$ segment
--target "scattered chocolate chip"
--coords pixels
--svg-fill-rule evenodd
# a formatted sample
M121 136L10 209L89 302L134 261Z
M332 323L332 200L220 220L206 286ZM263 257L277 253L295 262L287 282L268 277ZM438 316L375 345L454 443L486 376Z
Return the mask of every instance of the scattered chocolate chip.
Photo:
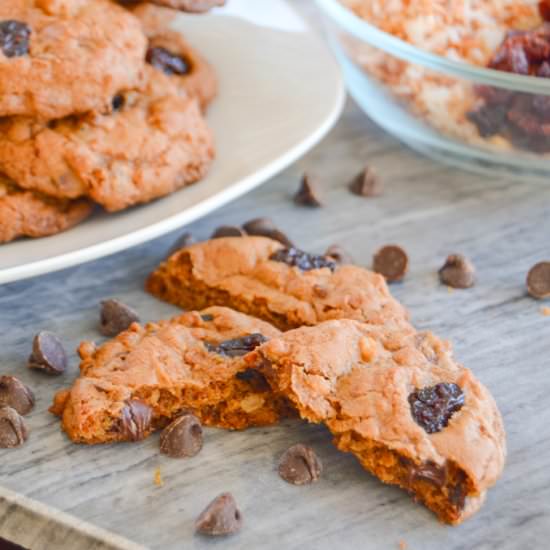
M322 204L317 195L316 189L316 185L310 175L306 173L303 176L301 180L299 189L294 196L294 202L299 205L311 207L320 207Z
M305 271L324 268L328 268L333 272L336 268L336 262L333 260L325 256L313 255L292 247L278 250L270 256L270 260L284 263L292 267L298 267L300 270Z
M408 399L411 409L411 413L415 421L429 434L435 433L440 431L447 426L449 421L453 414L461 409L464 404L464 395L461 388L457 384L451 383L439 383L433 386L417 389L409 395Z
M31 33L31 29L26 23L14 20L6 20L0 22L0 48L5 56L9 58L22 56L29 53L29 42Z
M66 370L68 362L66 353L62 344L58 338L54 333L47 331L41 331L33 338L33 349L28 361L28 367L35 369L42 370L47 373L56 375L61 374Z
M161 453L174 458L193 457L202 449L203 443L203 432L202 427L198 418L191 414L185 414L173 420L169 425L165 427L160 436L160 449Z
M184 75L190 72L191 68L191 64L181 56L177 55L162 47L150 47L146 53L146 62L158 69L169 75Z
M148 434L151 427L152 411L148 405L138 399L133 399L128 401L122 410L121 419L121 426L123 435L130 441L138 441L144 439Z
M276 227L271 219L267 218L256 218L243 224L243 228L249 236L262 236L267 237L282 243L285 247L293 247L294 245L287 236Z
M173 244L168 253L169 256L180 249L188 247L196 242L194 238L191 233L186 232L179 236Z
M201 513L195 521L195 530L199 533L212 536L228 535L239 531L242 526L242 514L238 508L235 500L231 493L222 493L213 500Z
M221 226L216 229L210 238L212 239L228 237L241 237L246 236L246 232L241 228L237 226L230 226L224 225L226 226Z
M464 256L460 254L454 254L448 256L445 263L438 272L441 283L448 285L449 287L463 289L472 287L475 283L475 269L472 263Z
M324 255L333 259L336 263L340 265L353 264L355 263L351 255L342 247L339 245L335 244L328 247Z
M383 191L382 185L374 170L367 165L352 181L349 187L350 191L354 194L363 197L371 197L380 196Z
M388 282L394 282L402 280L406 273L408 268L408 257L406 253L401 247L394 245L388 245L383 247L374 255L373 264L373 270L378 273L383 275Z
M5 375L0 377L0 406L7 406L13 408L21 415L26 415L31 411L35 403L35 397L32 390L15 377Z
M28 430L22 416L13 408L6 406L0 407L0 448L13 448L21 446L28 439Z
M210 314L203 314L202 313L201 318L204 322L210 322L214 320L214 316Z
M214 344L205 342L205 346L209 352L213 352L222 355L233 357L237 357L245 355L267 341L266 337L259 333L255 333L239 338L224 341L218 344Z
M138 314L133 309L116 299L109 299L101 301L100 319L99 332L104 335L112 337L129 328L132 323L140 321Z
M550 297L550 262L540 262L535 265L529 270L526 281L528 293L533 297L538 299L542 299Z
M278 468L278 472L281 478L290 483L296 485L300 485L309 484L319 480L322 470L322 463L312 448L303 444L296 444L283 453L279 461Z
M124 96L121 94L116 94L112 100L112 107L113 111L117 111L121 110L124 105L125 101Z

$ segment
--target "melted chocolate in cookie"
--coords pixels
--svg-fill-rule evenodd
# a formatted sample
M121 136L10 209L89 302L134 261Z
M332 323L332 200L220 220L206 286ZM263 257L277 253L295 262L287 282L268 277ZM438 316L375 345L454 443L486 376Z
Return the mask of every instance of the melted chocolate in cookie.
M281 262L293 267L297 267L303 271L307 271L324 268L328 268L332 271L334 271L336 267L336 262L332 259L325 257L327 256L313 255L305 252L293 247L277 250L275 253L270 256L270 260Z
M205 342L205 345L208 351L231 357L237 357L245 355L267 341L266 337L259 333L254 333L243 337L229 340L216 344Z
M191 65L186 59L181 56L177 55L162 47L151 47L147 50L146 57L146 61L154 67L169 75L183 75L188 74L191 70Z
M31 33L31 29L26 23L14 20L6 20L0 22L0 48L5 56L9 58L23 56L29 53L29 41Z
M429 434L435 433L440 431L447 426L449 421L453 414L461 409L464 404L464 395L460 387L453 383L440 383L434 386L418 389L409 395L408 399L411 409L411 413L416 422Z

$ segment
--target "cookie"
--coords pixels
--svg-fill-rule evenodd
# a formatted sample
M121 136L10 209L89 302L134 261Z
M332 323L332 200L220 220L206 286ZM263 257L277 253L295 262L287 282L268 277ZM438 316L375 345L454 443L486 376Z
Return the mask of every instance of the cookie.
M113 102L114 112L107 114L92 113L57 120L46 124L27 117L6 118L0 121L0 169L24 188L36 190L58 198L88 197L109 211L116 211L163 196L201 179L207 172L214 155L213 139L196 101L180 95L175 86L156 75L157 71L151 67L145 67L144 91L131 91L117 96Z
M490 393L471 373L454 360L450 345L428 332L414 333L365 324L350 320L337 320L291 331L271 340L246 357L251 368L258 368L276 393L288 398L302 418L314 423L324 423L330 430L339 449L353 453L365 468L386 483L400 486L433 511L444 522L457 524L476 511L482 503L487 489L495 483L503 469L506 453L505 435L501 416Z
M279 242L268 238L248 236L220 238L189 246L175 253L150 276L146 284L147 290L157 297L186 309L200 309L214 304L227 306L265 320L282 330L287 330L304 325L313 325L329 319L349 318L376 324L392 324L412 331L406 310L392 297L382 276L360 267L351 265L338 265L329 257L311 255L293 248L286 248Z
M146 39L136 18L121 7L105 0L4 0L0 7L0 116L25 115L47 120L91 110L104 111L109 109L113 97L121 91L135 87L141 79L146 45Z
M148 39L148 45L145 60L163 74L168 75L181 92L197 98L203 110L208 106L217 95L218 85L215 71L205 58L189 45L180 32L169 29L174 16L173 11L149 4L141 4L132 11L141 22L145 33Z
M204 13L215 7L220 7L226 4L226 0L151 0L152 3L164 7L191 13ZM122 0L121 4L128 4L139 3L139 0Z
M5 177L0 176L0 243L5 243L21 237L42 237L55 234L70 228L86 218L92 211L92 204L83 200L74 201L54 199L41 194L21 189Z
M225 308L214 307L200 312L189 312L170 320L143 326L135 323L126 331L99 347L90 342L80 344L80 376L70 389L58 393L50 410L62 417L62 427L73 441L88 444L139 439L147 436L152 430L163 427L183 411L193 412L204 425L235 429L273 424L281 417L292 413L285 398L273 395L261 374L248 370L243 360L244 355L269 338L279 335L279 331L269 324Z

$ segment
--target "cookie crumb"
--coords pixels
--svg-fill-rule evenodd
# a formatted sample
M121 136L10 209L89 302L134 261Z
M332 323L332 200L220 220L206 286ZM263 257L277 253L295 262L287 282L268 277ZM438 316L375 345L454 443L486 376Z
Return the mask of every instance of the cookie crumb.
M550 316L550 307L542 307L540 311L543 316Z
M294 196L294 202L298 205L310 207L321 207L322 203L317 195L316 188L316 183L310 174L305 173L302 178L299 189Z
M164 480L163 480L161 471L160 466L155 469L154 476L154 484L159 487L162 487L164 484Z
M408 546L405 540L401 539L398 544L399 546L399 550L407 550Z
M449 294L452 294L453 293L455 289L453 287L449 286L446 287Z

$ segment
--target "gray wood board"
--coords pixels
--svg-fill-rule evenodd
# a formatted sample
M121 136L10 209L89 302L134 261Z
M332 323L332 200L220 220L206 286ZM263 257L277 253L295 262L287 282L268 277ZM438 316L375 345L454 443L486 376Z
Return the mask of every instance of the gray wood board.
M524 295L526 270L537 261L549 258L550 188L463 173L418 157L378 130L350 103L336 129L309 155L259 189L188 227L198 238L206 238L219 224L238 224L254 216L269 215L305 249L321 252L334 242L347 246L359 263L369 266L373 252L383 244L398 243L410 253L411 267L405 282L391 289L410 308L416 325L453 340L457 356L492 390L503 414L508 434L509 456L506 470L479 514L458 528L446 527L400 490L385 486L363 471L353 457L334 450L326 429L297 422L237 433L207 428L204 450L192 460L173 460L159 455L157 434L142 443L87 447L72 445L59 430L58 420L46 411L56 390L69 385L77 372L77 356L72 353L69 373L54 379L24 368L34 333L43 328L57 332L71 353L81 339L101 339L96 329L99 299L115 296L135 307L146 320L165 317L177 311L142 292L144 279L171 247L177 233L105 259L35 279L0 287L0 372L16 374L36 391L39 402L29 418L32 436L22 449L0 451L0 485L45 505L30 510L27 500L15 502L13 492L0 493L0 534L35 548L122 548L125 544L100 530L104 529L150 548L331 548L396 549L401 539L412 549L547 549L550 536L550 368L548 361L550 318L541 315L541 304ZM193 519L215 495L232 490L245 516L243 532L223 541L193 536ZM274 468L278 456L294 442L307 442L317 450L326 468L321 481L311 487L292 487L279 479ZM479 282L472 290L450 292L438 283L436 271L450 252L466 253L477 265ZM367 162L377 169L385 184L385 196L367 200L350 195L346 188L349 178ZM317 174L326 206L317 210L295 206L290 198L304 169ZM152 481L159 466L165 483L158 488ZM68 512L74 521L54 511Z

